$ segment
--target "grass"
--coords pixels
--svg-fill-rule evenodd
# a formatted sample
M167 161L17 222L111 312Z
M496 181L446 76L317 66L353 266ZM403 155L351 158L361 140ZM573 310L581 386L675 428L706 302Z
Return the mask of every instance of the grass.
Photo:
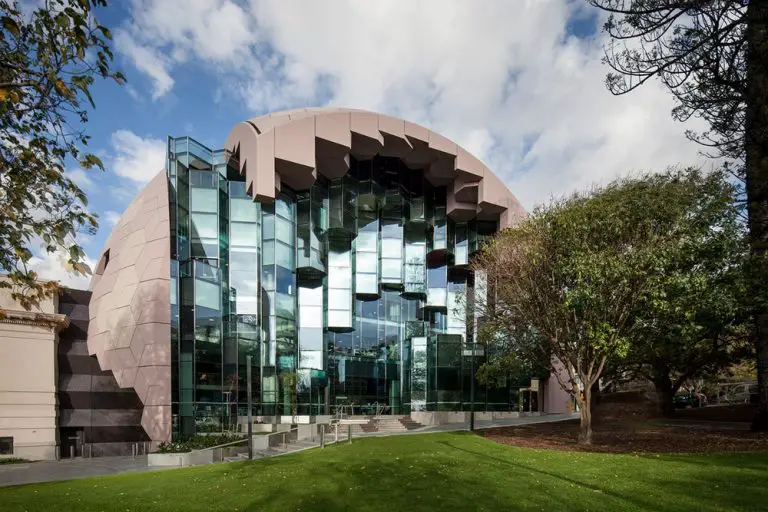
M693 511L764 510L768 501L768 453L709 455L683 455L637 456L539 450L506 446L465 432L360 439L353 442L265 460L156 472L148 472L0 489L0 504L3 511L87 511L106 510L139 511L315 511L418 510L422 511L599 510Z
M15 457L0 457L0 465L6 464L10 464L25 463L30 462L26 459Z

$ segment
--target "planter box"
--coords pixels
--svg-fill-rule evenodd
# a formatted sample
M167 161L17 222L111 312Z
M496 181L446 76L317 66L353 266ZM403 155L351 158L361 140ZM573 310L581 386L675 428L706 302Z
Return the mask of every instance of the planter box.
M152 453L148 454L147 466L151 467L183 467L210 464L214 462L214 454L221 450L202 450L204 451L180 453Z
M149 467L179 467L190 466L189 459L190 452L186 453L150 453L147 457L147 463Z
M254 450L267 450L270 445L270 436L266 435L261 435L257 436L252 436L252 444Z

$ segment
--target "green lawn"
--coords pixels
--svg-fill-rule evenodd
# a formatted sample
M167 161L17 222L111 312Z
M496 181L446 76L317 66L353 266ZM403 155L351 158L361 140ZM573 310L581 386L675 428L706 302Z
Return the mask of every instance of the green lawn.
M768 510L768 454L638 456L542 451L504 446L467 433L445 433L356 440L352 445L345 444L259 461L115 476L0 489L0 511L59 511L235 511L358 511L362 510L423 511L598 510L697 511Z

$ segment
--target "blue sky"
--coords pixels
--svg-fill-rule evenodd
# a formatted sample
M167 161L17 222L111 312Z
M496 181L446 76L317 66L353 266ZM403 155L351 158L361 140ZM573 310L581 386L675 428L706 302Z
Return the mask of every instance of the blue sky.
M162 169L166 136L189 135L216 150L222 145L230 129L239 121L268 112L293 107L331 105L368 109L403 117L447 135L484 160L506 183L526 207L635 170L663 170L666 166L699 162L698 149L684 138L684 127L670 120L671 97L655 83L629 96L613 97L602 86L606 68L599 62L606 40L599 30L604 18L580 0L501 0L482 4L459 0L364 2L349 0L111 0L109 8L97 10L97 18L114 32L115 66L129 77L124 87L108 82L97 83L93 90L97 107L90 117L91 150L104 160L106 172L68 170L89 195L91 209L102 217L98 234L82 239L87 255L95 260L115 220L146 181ZM35 263L43 277L59 279L67 285L87 286L87 280L67 275L54 255L41 254Z

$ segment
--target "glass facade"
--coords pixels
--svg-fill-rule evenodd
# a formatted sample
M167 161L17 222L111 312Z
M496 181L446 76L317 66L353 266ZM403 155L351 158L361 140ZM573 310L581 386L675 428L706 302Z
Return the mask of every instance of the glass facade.
M351 157L349 173L331 181L320 176L309 190L290 190L285 185L272 205L251 200L233 156L225 151L211 151L188 137L169 139L167 169L170 186L172 248L172 395L174 436L186 436L196 432L219 431L247 412L246 356L251 356L253 414L266 416L335 414L342 406L347 413L372 414L378 408L394 415L414 411L469 410L472 357L465 344L472 342L477 312L467 304L475 293L485 293L485 278L468 270L470 257L497 229L497 222L479 221L456 223L446 214L446 187L433 187L421 171L406 168L397 158L378 157L360 162ZM501 411L518 410L518 386L510 382L509 387L486 390L476 385L476 410Z

